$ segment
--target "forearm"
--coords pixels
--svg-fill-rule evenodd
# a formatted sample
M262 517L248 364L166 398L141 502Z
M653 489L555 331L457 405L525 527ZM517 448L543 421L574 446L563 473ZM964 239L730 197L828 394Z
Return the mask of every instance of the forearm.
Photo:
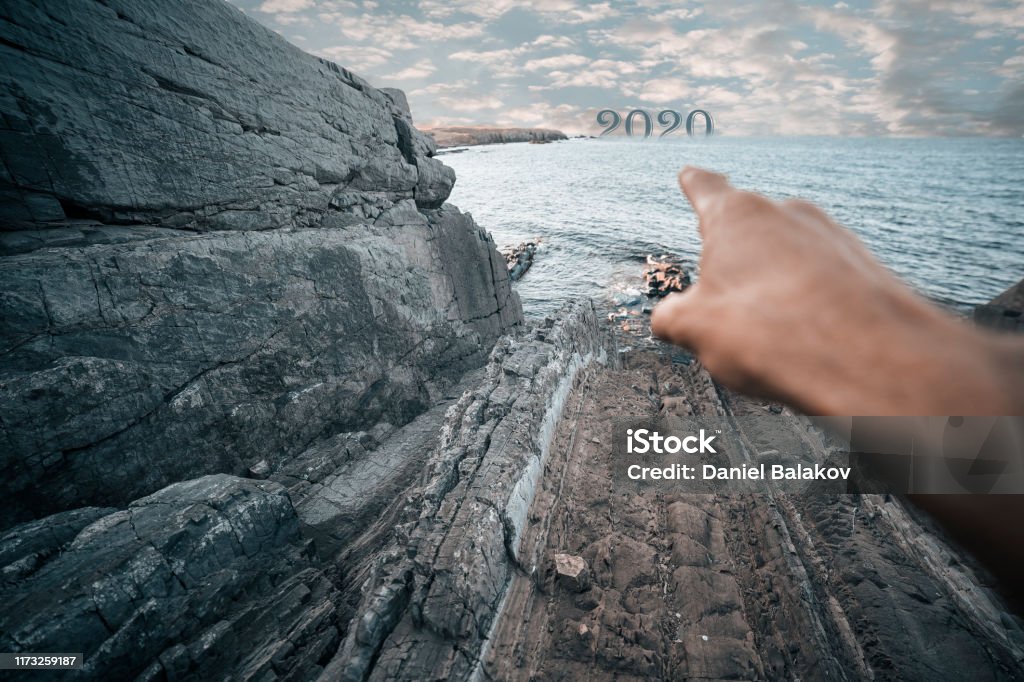
M840 415L1024 415L1024 340L982 330L953 317L915 296L895 304L882 304L878 319L852 321L835 329L835 338L821 339L821 347L827 350L818 363L794 357L788 366L803 366L803 370L778 378L787 399L808 413Z
M982 342L986 350L986 355L992 362L995 371L999 395L1003 396L1002 404L1003 412L994 412L990 414L1015 415L1024 415L1024 338L1014 334L976 330L982 337Z

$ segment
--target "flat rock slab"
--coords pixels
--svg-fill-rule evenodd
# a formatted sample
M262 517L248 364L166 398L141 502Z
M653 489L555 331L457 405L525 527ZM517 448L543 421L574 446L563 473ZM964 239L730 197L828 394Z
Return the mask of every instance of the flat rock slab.
M440 402L408 424L394 431L378 447L339 467L336 472L304 494L304 498L295 508L308 536L315 538L321 555L331 556L343 549L348 541L375 524L382 509L394 503L396 496L415 481L429 453L439 445L446 412L456 400L452 398ZM481 372L470 372L448 393L460 395L481 379Z

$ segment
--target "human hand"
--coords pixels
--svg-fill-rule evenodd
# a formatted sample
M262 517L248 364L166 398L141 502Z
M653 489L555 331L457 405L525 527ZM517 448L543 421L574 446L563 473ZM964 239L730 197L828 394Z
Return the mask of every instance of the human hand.
M836 224L818 207L803 201L778 202L731 187L724 176L690 167L679 173L680 185L698 215L703 244L699 280L684 293L669 296L653 310L652 329L657 336L693 349L715 378L737 389L788 402L808 414L839 415L1014 414L1021 411L1019 389L1006 386L1006 361L1021 372L1020 346L979 331L955 319L915 294L874 258L855 235Z

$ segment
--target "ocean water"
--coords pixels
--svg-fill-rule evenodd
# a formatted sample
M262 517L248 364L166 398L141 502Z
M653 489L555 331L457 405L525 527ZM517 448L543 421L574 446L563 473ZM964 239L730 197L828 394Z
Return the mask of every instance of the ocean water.
M701 246L694 215L676 185L678 169L689 163L728 174L734 185L776 198L802 197L818 204L840 223L855 231L878 258L927 297L964 311L991 298L1024 276L1024 139L1006 139L682 138L669 139L583 139L543 145L513 144L476 147L440 157L458 173L451 200L491 232L499 246L540 238L542 242L533 267L516 286L529 317L553 313L565 300L585 296L616 302L637 294L645 257L649 254L673 254L696 266Z

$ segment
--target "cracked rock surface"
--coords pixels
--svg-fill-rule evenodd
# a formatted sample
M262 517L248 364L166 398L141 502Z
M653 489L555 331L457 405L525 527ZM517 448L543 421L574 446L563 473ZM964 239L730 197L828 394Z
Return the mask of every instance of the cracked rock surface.
M197 678L228 667L245 680L275 674L301 679L337 644L336 590L315 565L315 548L299 533L299 523L286 490L278 484L218 474L173 484L120 510L79 510L79 516L94 519L71 539L53 538L58 553L3 593L6 605L0 618L0 647L7 651L58 651L73 644L85 654L83 676L90 679L174 679L187 673ZM0 552L6 557L29 550L16 547L17 536L32 529L23 529L0 538Z
M1012 680L1024 677L1024 630L1021 621L992 587L991 576L929 519L897 497L882 495L801 495L778 492L696 494L672 484L628 485L612 445L612 420L627 417L642 419L658 414L732 419L750 449L758 442L757 420L774 406L735 394L714 383L698 361L675 349L655 344L623 353L621 368L595 366L569 395L553 444L547 472L536 492L518 551L524 566L552 566L551 572L519 571L510 575L502 610L479 657L478 679L523 680L678 680L689 679L914 680L957 679ZM819 432L790 414L791 432L776 431L783 422L773 419L773 433L793 451L826 452ZM592 584L582 593L564 577L570 557L592 568Z
M455 173L432 157L434 142L414 129L404 94L377 90L343 67L301 52L223 1L201 0L179 2L92 0L61 5L17 0L0 9L0 114L0 279L5 283L0 302L0 463L5 471L0 527L75 507L123 504L178 480L216 472L242 474L263 460L275 471L322 438L387 422L400 426L428 408L465 371L483 364L496 338L521 321L521 309L491 238L466 215L445 204Z
M476 671L478 660L486 646L514 573L531 570L519 555L520 538L529 525L528 510L548 466L552 439L567 397L582 375L609 358L609 338L601 329L594 306L587 301L569 308L557 320L549 318L519 338L503 338L493 351L483 378L448 409L437 445L429 455L418 482L404 494L404 504L392 523L395 528L393 541L381 549L362 587L363 594L344 642L320 680L466 679Z

